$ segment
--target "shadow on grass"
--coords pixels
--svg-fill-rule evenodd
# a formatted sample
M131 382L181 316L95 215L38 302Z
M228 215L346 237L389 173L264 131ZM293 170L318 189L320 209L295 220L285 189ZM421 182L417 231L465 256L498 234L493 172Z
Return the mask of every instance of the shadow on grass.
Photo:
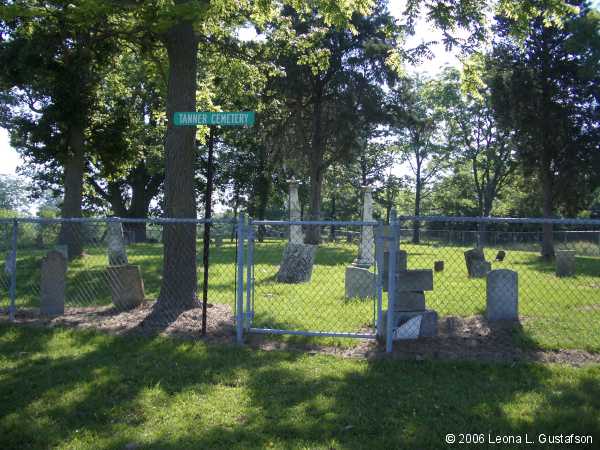
M160 339L110 337L89 332L0 326L0 353L12 366L9 371L0 372L0 445L4 448L122 448L131 443L145 449L218 448L445 448L444 435L468 431L496 434L584 434L600 440L600 425L596 415L600 407L600 368L576 369L537 365L486 365L474 363L441 363L380 360L365 362L287 352L265 352L230 346L211 346Z

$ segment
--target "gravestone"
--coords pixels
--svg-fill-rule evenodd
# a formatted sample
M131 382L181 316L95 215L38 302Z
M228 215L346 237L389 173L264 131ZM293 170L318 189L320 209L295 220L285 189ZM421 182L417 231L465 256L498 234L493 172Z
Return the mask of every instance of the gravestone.
M289 242L284 249L282 260L279 270L276 276L276 281L284 283L301 283L310 281L314 264L316 250L316 246L305 244L296 244Z
M444 261L435 261L434 264L434 271L436 272L440 272L444 271Z
M363 268L368 268L373 265L375 256L375 247L373 230L373 226L362 226L361 231L359 253L352 265ZM362 222L373 222L373 205L372 192L373 188L370 186L363 186L363 207Z
M127 310L138 306L143 302L145 297L143 280L141 274L140 267L136 265L125 264L123 265L116 265L107 267L108 279L111 290L112 301L116 308Z
M394 317L395 322L393 326L394 330L392 340L416 339L426 337L434 337L437 335L438 323L438 315L436 311L432 310L425 310L423 311L408 311L404 312L396 311ZM383 325L382 330L386 330L388 311L384 309L383 314Z
M108 251L109 266L122 265L127 264L128 262L122 224L121 222L111 222L113 221L107 223L107 229L106 240Z
M396 281L396 292L411 291L433 291L433 272L429 269L419 269L417 270L403 270L397 272Z
M395 311L421 311L425 310L425 296L424 292L419 290L413 291L397 291L394 308Z
M575 275L576 255L576 251L572 250L557 250L555 253L556 276L561 277L567 277Z
M376 296L376 278L375 274L367 269L353 266L347 266L345 273L345 298L357 298L361 299L372 298Z
M290 235L282 256L282 261L276 276L276 281L284 283L301 283L310 281L314 264L316 250L316 246L312 245L304 244L304 237L301 225L290 225ZM289 185L289 213L291 221L297 221L301 218L298 194L298 181L292 179L288 181Z
M40 303L40 311L42 315L56 316L64 314L67 262L67 260L61 252L53 250L48 253L46 257L42 260L41 270Z
M384 252L383 268L382 273L382 279L383 291L387 292L388 288L389 276L389 252ZM396 255L396 272L406 270L407 268L407 252L403 250L397 250Z
M518 276L517 272L504 269L490 271L487 277L486 284L486 316L489 321L510 320L518 320Z
M501 262L503 262L506 256L506 252L502 250L499 250L497 254L495 260Z
M472 278L481 278L486 276L491 269L491 263L487 262L485 258L483 250L480 246L476 248L472 249L464 252L465 261L467 268L468 276Z

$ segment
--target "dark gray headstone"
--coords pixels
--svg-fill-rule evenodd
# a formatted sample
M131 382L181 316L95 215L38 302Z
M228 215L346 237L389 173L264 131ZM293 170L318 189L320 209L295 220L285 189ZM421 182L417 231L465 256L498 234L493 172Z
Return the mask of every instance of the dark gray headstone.
M417 291L433 291L433 271L429 269L419 269L417 270L410 270L398 271L396 277L396 292Z
M358 298L362 299L375 297L376 293L376 278L375 274L367 269L354 266L347 266L345 272L345 298Z
M395 298L394 309L396 311L425 311L425 295L423 291L398 291Z
M57 251L50 251L42 261L41 271L40 302L40 314L54 316L64 314L66 281L67 260L61 252Z
M436 272L440 272L444 271L444 261L440 261L442 260L438 261L435 261L434 264L434 271Z
M474 278L480 278L485 277L487 273L491 270L491 264L486 261L482 247L478 247L464 252L465 261L467 268L468 276Z
M558 250L555 252L556 276L561 277L567 277L575 275L576 251L572 250Z
M502 250L499 250L497 254L495 260L500 262L504 261L504 260L506 256L506 252Z
M494 270L488 273L486 291L487 295L486 306L486 316L489 321L508 320L518 320L518 273L510 270L500 269L502 270Z
M136 265L125 264L107 267L108 278L112 297L113 304L120 309L128 309L135 308L143 302L145 297L143 280L141 274L140 267Z
M310 281L314 264L316 250L316 246L305 244L296 244L289 242L284 249L282 260L279 270L276 276L276 281L284 283L301 283Z

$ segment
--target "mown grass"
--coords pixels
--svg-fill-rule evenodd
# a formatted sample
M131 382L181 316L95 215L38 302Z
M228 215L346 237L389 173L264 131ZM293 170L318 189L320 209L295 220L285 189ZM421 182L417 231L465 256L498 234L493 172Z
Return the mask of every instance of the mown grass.
M446 433L482 433L496 435L580 434L591 435L596 444L600 439L600 365L580 368L552 365L524 364L513 365L439 362L365 361L289 352L266 352L248 348L177 341L166 338L118 337L92 332L4 325L0 324L0 449L59 449L208 449L297 448L326 449L457 448L444 443ZM484 445L475 448L512 448L516 446Z
M373 326L375 317L375 300L347 300L344 295L344 271L356 256L357 244L327 243L319 247L311 281L304 284L281 284L275 280L284 245L283 240L269 240L255 245L254 270L255 288L253 298L256 316L254 326L303 330L353 332ZM600 257L577 256L577 276L567 278L555 277L553 263L543 262L535 252L509 249L505 261L493 263L493 269L508 268L519 273L520 315L524 318L516 342L545 349L572 348L600 351ZM485 279L468 279L463 254L466 247L402 244L408 254L409 268L432 268L435 260L445 261L445 270L434 275L434 291L426 293L428 307L443 315L471 316L485 312ZM105 247L86 247L86 256L69 264L67 287L67 306L110 304L110 291L105 270L107 259ZM235 291L235 244L226 240L222 248L211 248L209 295L210 302L234 305ZM37 306L39 301L40 262L46 251L26 249L18 252L17 301L18 306ZM162 244L132 244L128 248L129 262L141 265L147 297L151 299L158 297L161 282ZM485 255L488 260L494 260L497 249L488 248ZM198 255L199 284L202 279L201 251ZM350 341L328 340L348 346ZM384 308L388 299L384 293ZM6 289L2 295L6 303Z

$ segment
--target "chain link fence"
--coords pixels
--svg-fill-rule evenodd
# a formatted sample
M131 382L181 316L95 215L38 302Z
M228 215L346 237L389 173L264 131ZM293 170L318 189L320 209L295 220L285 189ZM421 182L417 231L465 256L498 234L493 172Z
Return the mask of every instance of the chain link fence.
M111 219L72 220L50 219L22 219L1 222L3 259L0 263L0 283L2 311L23 320L54 316L56 322L126 331L136 327L151 330L166 326L173 332L200 332L202 328L202 312L203 288L206 284L208 329L232 332L235 313L237 236L234 221L210 221L208 256L209 279L207 284L204 277L204 221ZM171 256L165 249L171 232ZM16 233L16 246L11 248L12 233ZM165 270L165 260L170 257L170 270ZM11 264L16 253L16 264Z
M493 219L426 217L399 217L389 226L376 222L308 221L211 221L208 251L208 273L204 273L204 221L196 220L157 219L153 220L99 219L63 220L21 219L0 221L0 244L3 256L0 266L0 312L21 321L51 316L55 322L120 330L161 328L174 333L200 334L205 311L208 334L243 340L242 332L381 339L389 350L396 348L428 353L449 352L459 355L486 352L577 349L600 353L600 220ZM165 326L153 326L161 318Z

